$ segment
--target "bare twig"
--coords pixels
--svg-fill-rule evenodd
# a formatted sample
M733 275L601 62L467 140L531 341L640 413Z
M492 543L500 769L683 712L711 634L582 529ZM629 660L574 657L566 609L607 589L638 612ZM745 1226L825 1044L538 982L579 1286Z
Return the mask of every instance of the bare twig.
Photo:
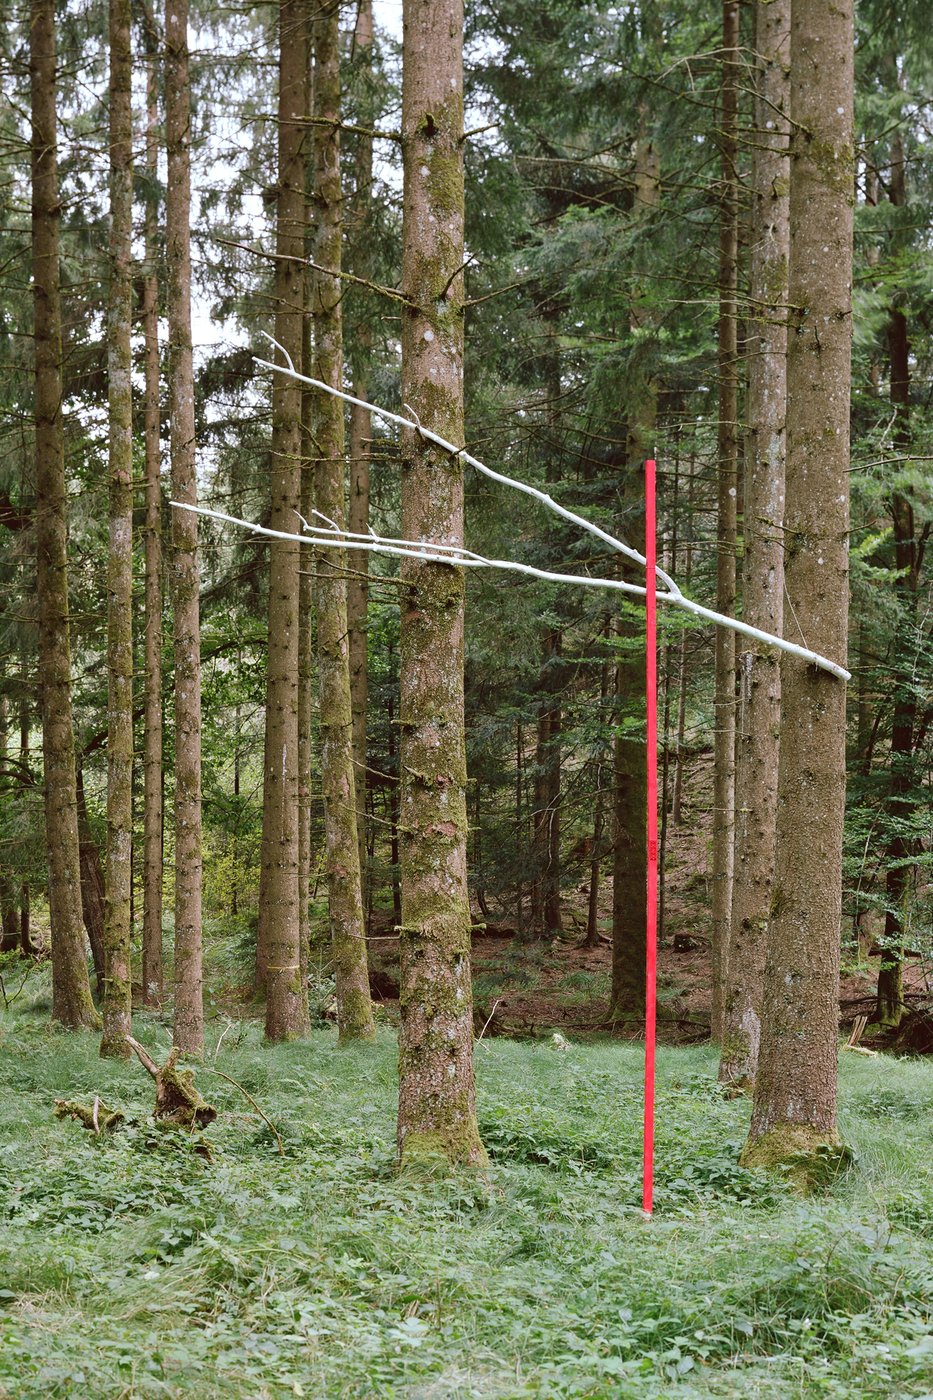
M272 1121L266 1114L244 1086L227 1074L213 1066L201 1066L201 1071L216 1074L231 1084L239 1090L269 1127L276 1139L280 1155L284 1157L285 1153L282 1137Z

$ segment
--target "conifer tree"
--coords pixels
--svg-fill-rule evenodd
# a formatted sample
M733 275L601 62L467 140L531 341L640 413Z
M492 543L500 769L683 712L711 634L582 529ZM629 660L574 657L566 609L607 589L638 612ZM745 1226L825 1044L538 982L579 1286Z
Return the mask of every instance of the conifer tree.
M360 870L350 685L345 554L323 551L317 567L317 610L322 786L324 798L330 923L335 974L339 1034L343 1040L369 1039L375 1034L369 986ZM342 288L336 275L341 271L342 204L339 133L340 83L337 0L326 0L317 13L314 29L315 61L314 87L315 213L313 304L315 378L339 388L343 373ZM346 518L344 418L343 404L331 395L318 394L314 407L313 436L316 455L315 488L316 508L342 529Z
M203 1052L201 742L200 582L197 516L189 510L173 511L172 597L174 624L175 719L175 917L174 974L175 996L174 1040L179 1049L194 1056ZM193 359L191 329L190 178L191 105L189 79L188 0L165 0L165 63L167 182L166 194L167 304L169 343L170 439L173 499L186 504L197 504Z
M131 320L132 316L132 209L133 181L131 82L132 68L130 0L109 0L110 211L110 282L108 320L108 388L110 503L109 525L107 865L104 940L105 966L101 1055L127 1058L131 1052L126 1038L131 1030L130 914L132 870L133 681L132 594L133 449Z
M142 1000L147 1005L159 1004L163 989L163 958L162 935L163 883L162 592L162 570L160 392L157 259L158 255L158 148L159 38L152 9L146 4L143 13L143 32L146 57L145 228L145 270L142 285L142 314L144 346L145 533L144 540L145 567L143 797L143 897Z
M35 453L36 495L35 526L46 829L49 869L49 910L51 930L53 1018L72 1028L91 1028L99 1024L91 997L81 915L81 893L74 735L72 716L62 375L62 334L59 259L60 202L57 153L56 54L53 0L32 0L29 45L32 133L32 251L35 357Z
M848 596L849 425L854 164L853 137L853 17L851 0L791 0L791 142L789 292L791 315L787 360L786 596L785 633L843 664L846 656ZM785 654L781 660L782 718L774 888L763 1000L761 1045L751 1128L742 1159L749 1165L792 1164L804 1177L819 1169L820 1149L837 1149L836 1109L842 841L845 789L845 686L837 677Z
M466 777L463 675L464 584L461 570L443 565L405 561L401 629L401 759L400 844L402 897L398 1144L402 1166L427 1156L474 1166L486 1161L476 1121L473 1052L470 917L466 862ZM425 426L452 442L463 441L463 268L464 258L462 0L404 0L402 145L404 156L402 398ZM402 441L402 536L456 546L463 542L463 470L461 461L407 430Z
M258 957L266 991L266 1035L271 1042L293 1039L307 1031L307 1000L301 973L299 899L308 895L299 891L298 767L299 544L277 539L270 546L262 841ZM308 72L308 18L305 0L281 0L278 12L279 70L278 119L278 173L276 213L275 334L297 367L302 364L304 296L305 179L306 165L303 150ZM301 388L296 380L275 374L272 385L271 527L293 533L298 523L301 463Z
M758 67L751 185L750 324L747 413L749 438L744 519L743 619L754 626L780 636L783 624L783 526L786 387L786 329L789 161L787 114L789 107L788 58L790 21L789 0L770 0L755 6L755 52ZM773 875L780 723L780 666L776 653L743 646L739 659L739 699L735 805L736 817L732 920L724 988L720 1080L748 1090L754 1083L760 1039L761 996Z

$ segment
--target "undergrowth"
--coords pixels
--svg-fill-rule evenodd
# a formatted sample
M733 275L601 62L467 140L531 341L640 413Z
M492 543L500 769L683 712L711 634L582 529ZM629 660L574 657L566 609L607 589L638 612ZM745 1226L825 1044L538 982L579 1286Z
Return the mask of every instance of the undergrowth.
M307 1042L266 1049L255 1024L217 1021L198 1084L221 1113L208 1132L215 1160L206 1163L189 1137L153 1130L151 1081L138 1065L99 1060L96 1039L49 1030L46 1000L26 995L0 1019L0 1163L4 1201L0 1244L0 1396L151 1397L505 1397L832 1396L883 1400L933 1394L933 1074L927 1064L844 1056L841 1125L858 1163L823 1196L801 1202L783 1181L736 1165L749 1107L720 1094L709 1049L661 1052L656 1215L646 1222L640 1212L641 1054L633 1045L556 1046L484 1040L477 1050L480 1123L493 1165L489 1175L413 1181L394 1175L395 1044L387 1028L374 1046L338 1050L332 1029L317 1030ZM54 1097L91 1100L96 1093L128 1114L124 1130L103 1138L51 1115ZM170 1037L158 1020L138 1017L137 1034L162 1059ZM274 1122L282 1145L239 1090L209 1069L215 1066L241 1083Z

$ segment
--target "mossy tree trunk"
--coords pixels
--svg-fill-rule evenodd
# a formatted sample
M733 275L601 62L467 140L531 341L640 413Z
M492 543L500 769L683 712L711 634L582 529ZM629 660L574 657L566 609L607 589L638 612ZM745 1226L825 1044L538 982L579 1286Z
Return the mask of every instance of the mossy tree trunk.
M198 536L197 515L177 509L173 513L172 595L174 626L175 717L175 841L174 1040L179 1049L192 1056L203 1053L202 929L201 924L202 868L200 640ZM191 324L190 189L190 100L188 38L188 0L165 0L165 69L167 161L166 220L172 493L175 501L197 504L193 365Z
M737 282L738 259L738 196L737 145L739 9L738 0L724 0L722 7L722 61L721 91L718 374L719 384L716 607L721 614L733 615L736 603L736 547L738 440ZM712 969L711 1034L719 1040L722 1029L723 984L728 964L733 880L736 700L735 696L736 645L734 632L721 626L715 631L714 778L712 852Z
M851 0L791 0L791 150L789 303L792 308L787 360L787 431L785 533L786 633L841 663L846 657L848 596L848 498L853 198L853 17ZM845 685L826 672L785 655L781 664L783 723L779 766L775 874L763 1001L761 1045L750 1135L742 1157L746 1163L813 1162L820 1149L837 1150L836 1106L842 838L845 789Z
M346 557L343 551L324 550L317 564L317 611L322 783L325 814L326 862L339 1035L342 1040L369 1039L375 1034L369 985L357 822L356 780L354 771L347 612ZM317 12L314 28L315 60L314 94L315 214L314 262L328 271L314 273L314 377L339 388L343 382L342 302L343 288L335 274L341 271L342 201L339 134L340 102L338 0L328 0ZM320 393L315 404L316 502L320 512L342 528L346 519L344 413L340 400Z
M35 524L46 831L48 859L52 968L52 1017L72 1028L92 1028L100 1024L91 997L81 913L80 863L77 818L67 568L67 534L62 391L62 352L59 253L60 202L57 160L54 5L51 0L32 0L30 34L32 225L35 367L35 450L36 496Z
M105 967L101 1056L128 1058L130 1051L126 1038L131 1030L131 932L133 715L132 562L133 471L131 322L132 314L132 208L133 186L131 90L131 0L109 0L110 233L109 248L110 283L108 312L109 508L108 617L107 863L104 939Z
M304 1034L308 1029L306 989L301 977L298 782L299 740L298 706L300 545L277 539L270 547L263 810L258 949L266 991L266 1037L271 1041L285 1041ZM282 0L279 6L278 188L276 217L275 336L299 368L302 362L305 279L301 261L305 251L306 193L305 129L308 71L308 18L305 0ZM301 451L301 387L295 380L275 374L272 381L271 527L294 532L300 501Z
M473 1053L470 918L466 862L467 833L463 671L464 584L461 570L442 565L404 561L401 628L401 756L400 843L402 900L398 1146L402 1167L427 1157L476 1166L487 1162L476 1119ZM464 246L462 0L403 0L403 249L402 398L426 426L454 443L463 440L463 276ZM462 462L407 431L402 440L402 537L453 545L463 542L463 475Z
M744 529L743 618L751 625L780 636L783 625L783 536L786 388L789 149L788 145L790 0L773 0L755 5L755 48L759 64L752 177L752 231L750 257L750 297L755 317L751 330L747 411L749 443ZM731 935L724 987L720 1080L750 1091L756 1074L760 1034L761 1000L773 875L780 729L780 665L775 652L743 649L738 664L740 694L736 756L735 845Z
M144 344L145 552L144 730L143 747L143 892L142 999L146 1005L159 1005L163 990L162 914L163 910L163 851L162 620L162 576L160 402L157 259L158 255L158 37L150 7L144 10L144 31L147 65L146 175L148 180L145 213L145 269L142 294L142 313Z

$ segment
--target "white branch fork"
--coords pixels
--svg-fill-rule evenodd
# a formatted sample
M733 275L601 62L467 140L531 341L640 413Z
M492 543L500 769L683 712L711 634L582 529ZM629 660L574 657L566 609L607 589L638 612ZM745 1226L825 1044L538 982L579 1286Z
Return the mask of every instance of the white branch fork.
M327 526L303 524L303 533L281 532L220 512L172 501L172 506L247 529L258 535L322 547L368 551L424 562L440 563L465 568L491 568L519 573L539 579L613 591L645 597L645 587L621 580L549 571L515 561L487 558L457 545L382 537L371 532L367 536L337 529L331 521ZM534 487L495 470L411 418L407 418L295 371L290 361L286 367L256 357L257 364L377 414L386 421L411 430L453 456L457 456L487 478L533 497L554 513L596 537L632 561L646 566L645 557L589 520L555 502L552 497ZM663 588L656 593L657 600L805 661L847 683L851 674L840 664L795 643L708 608L686 597L671 576L658 566L656 576Z

